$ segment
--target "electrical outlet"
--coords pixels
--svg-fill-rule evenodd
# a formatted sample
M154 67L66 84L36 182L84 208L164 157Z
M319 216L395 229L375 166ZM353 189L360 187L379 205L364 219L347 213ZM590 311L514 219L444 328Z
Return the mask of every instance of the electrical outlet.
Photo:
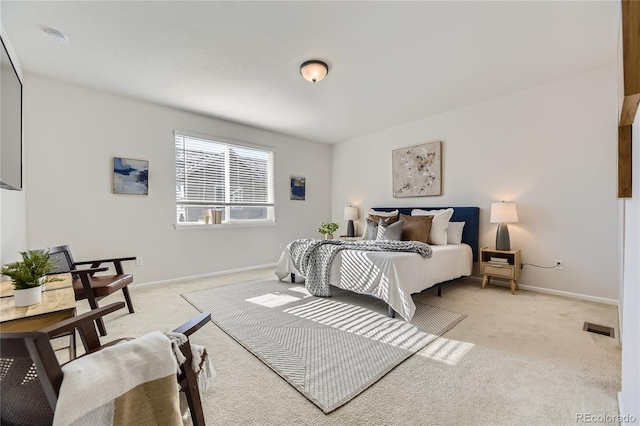
M136 266L143 266L143 258L141 257L136 257Z
M558 270L563 270L564 268L564 264L563 260L560 260L556 259L555 262L556 262L556 266L555 269Z

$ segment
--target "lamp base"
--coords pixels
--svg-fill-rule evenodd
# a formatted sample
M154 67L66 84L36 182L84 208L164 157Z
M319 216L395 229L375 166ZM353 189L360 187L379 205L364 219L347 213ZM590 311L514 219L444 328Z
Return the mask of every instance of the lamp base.
M347 235L349 237L355 237L354 225L353 220L349 220L348 222Z
M503 222L498 225L496 236L496 250L506 251L510 251L510 241L508 228L507 223Z

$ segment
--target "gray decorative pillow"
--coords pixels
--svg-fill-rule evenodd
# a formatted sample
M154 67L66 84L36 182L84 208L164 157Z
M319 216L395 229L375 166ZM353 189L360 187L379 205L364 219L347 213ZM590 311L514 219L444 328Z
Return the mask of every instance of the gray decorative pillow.
M363 239L368 240L375 240L377 235L377 232L378 224L371 220L367 218L366 219L366 228L364 232Z
M400 220L394 223L385 226L384 220L381 219L378 224L378 230L376 238L377 241L386 240L393 240L400 241L402 233L402 229L404 221Z
M387 226L393 222L395 222L395 218L379 219L379 221L374 221L369 218L366 218L366 222L367 226L362 239L369 240L376 240L378 232L378 223L383 221L384 226Z

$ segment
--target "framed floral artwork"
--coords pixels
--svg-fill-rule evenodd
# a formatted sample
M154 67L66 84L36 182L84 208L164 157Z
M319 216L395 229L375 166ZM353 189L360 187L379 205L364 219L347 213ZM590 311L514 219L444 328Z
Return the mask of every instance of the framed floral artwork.
M393 195L394 198L414 197L425 196L435 196L442 195L441 149L441 141L437 141L420 145L398 149L392 151Z

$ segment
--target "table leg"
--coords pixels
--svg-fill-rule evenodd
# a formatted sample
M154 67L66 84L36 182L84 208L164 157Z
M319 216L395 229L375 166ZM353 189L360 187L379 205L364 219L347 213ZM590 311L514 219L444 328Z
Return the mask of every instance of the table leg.
M512 278L512 280L510 280L511 290L512 294L516 295L515 294L515 282Z
M489 281L489 276L484 274L482 283L481 288L484 289L486 285Z

